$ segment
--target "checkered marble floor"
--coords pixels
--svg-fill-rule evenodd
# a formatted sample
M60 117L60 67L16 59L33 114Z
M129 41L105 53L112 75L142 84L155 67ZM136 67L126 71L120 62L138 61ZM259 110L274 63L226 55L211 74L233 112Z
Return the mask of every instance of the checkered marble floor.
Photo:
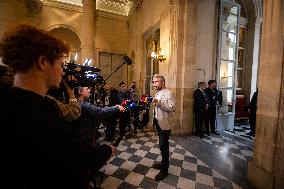
M251 140L252 142L254 139L254 137L248 134L251 131L250 126L248 122L249 121L238 121L240 122L235 122L234 129L232 130L226 130L225 132L229 133L227 134L232 134L238 136L242 138Z
M198 189L207 188L242 188L218 172L185 149L170 139L170 160L169 175L164 180L157 182L154 179L155 175L159 172L151 167L156 162L161 161L161 157L158 142L158 136L153 132L140 132L134 136L129 137L121 142L117 149L116 155L109 160L106 166L101 169L106 173L100 182L101 183L100 187L106 189L116 189L114 188L129 189L133 188L142 189L154 189L158 188L165 189L177 188L180 189L184 188L189 189L194 188ZM228 139L224 137L212 137L203 140L210 142L212 144L223 142L224 146L230 146L230 149L234 149L242 153L241 157L246 159L246 155L250 156L249 152L244 151L237 143L233 143Z
M205 136L202 140L210 144L215 146L215 147L219 148L222 153L226 153L243 160L247 161L252 159L253 151L252 153L253 146L252 148L252 143L244 142L233 137L227 137L229 136L221 132L219 133L222 135L217 135Z

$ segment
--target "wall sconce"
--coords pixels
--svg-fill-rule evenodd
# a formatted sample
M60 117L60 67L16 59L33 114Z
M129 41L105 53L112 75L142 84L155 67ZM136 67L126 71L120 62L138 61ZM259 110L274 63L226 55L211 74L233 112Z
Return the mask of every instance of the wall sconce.
M161 62L164 62L166 59L165 55L165 51L159 47L159 45L157 41L155 40L152 41L152 44L151 51L152 49L151 56L154 60Z
M151 57L154 59L159 61L160 62L164 62L166 60L165 53L163 49L162 49L158 51L152 51L151 53Z
M225 70L221 76L222 79L226 79L227 77L227 72L226 74Z

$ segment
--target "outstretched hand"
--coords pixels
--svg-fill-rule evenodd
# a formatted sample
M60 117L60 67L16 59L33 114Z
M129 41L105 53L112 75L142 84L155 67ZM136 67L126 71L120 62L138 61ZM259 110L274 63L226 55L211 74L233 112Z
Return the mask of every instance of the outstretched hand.
M123 106L119 105L115 106L118 107L120 112L124 112L125 110L125 108Z

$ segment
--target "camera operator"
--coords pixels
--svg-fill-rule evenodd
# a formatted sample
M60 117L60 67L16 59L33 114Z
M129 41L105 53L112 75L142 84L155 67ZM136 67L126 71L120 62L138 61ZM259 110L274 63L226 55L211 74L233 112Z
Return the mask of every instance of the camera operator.
M79 87L75 88L75 95L79 102L80 102L81 108L81 115L78 119L74 121L75 127L78 131L77 131L81 138L81 142L86 143L93 145L93 135L95 135L96 127L96 121L100 121L105 120L109 118L115 117L117 113L126 111L125 110L125 108L119 105L108 107L101 108L94 105L89 102L90 90L88 87ZM81 126L79 127L77 129L77 126Z
M54 100L57 104L61 112L63 117L66 121L70 121L75 120L81 115L81 107L74 94L74 90L66 84L67 83L63 80L62 84L64 85L64 91L65 89L68 96L67 99L68 99L66 103L59 97L58 96L56 93L63 93L62 89L52 90L48 91L48 93L47 97ZM63 96L63 94L60 94L60 96Z
M89 145L78 144L74 139L70 125L62 117L59 109L55 101L46 96L49 89L58 88L62 78L64 60L70 49L61 41L51 36L46 32L35 27L27 25L19 25L12 30L5 33L0 42L0 56L2 56L3 63L13 69L15 73L13 87L9 88L1 89L0 98L0 120L5 123L9 123L9 125L3 125L1 132L1 144L2 158L1 169L3 172L1 185L9 186L9 188L29 188L46 189L50 188L54 189L59 188L83 188L85 183L83 179L85 174L94 169L96 164L105 162L116 150L112 147L107 145L95 148Z

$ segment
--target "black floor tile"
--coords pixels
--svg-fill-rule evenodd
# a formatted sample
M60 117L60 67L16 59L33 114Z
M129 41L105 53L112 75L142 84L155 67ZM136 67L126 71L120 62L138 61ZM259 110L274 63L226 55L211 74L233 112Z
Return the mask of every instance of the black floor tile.
M203 166L199 165L197 165L197 172L202 173L206 175L212 176L212 169L211 169L208 167Z

